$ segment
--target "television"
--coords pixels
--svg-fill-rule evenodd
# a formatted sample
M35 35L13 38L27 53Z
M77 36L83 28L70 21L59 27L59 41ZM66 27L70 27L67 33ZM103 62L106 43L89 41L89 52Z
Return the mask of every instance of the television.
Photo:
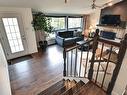
M108 25L119 26L121 22L120 15L103 15L100 20L100 24L103 25Z

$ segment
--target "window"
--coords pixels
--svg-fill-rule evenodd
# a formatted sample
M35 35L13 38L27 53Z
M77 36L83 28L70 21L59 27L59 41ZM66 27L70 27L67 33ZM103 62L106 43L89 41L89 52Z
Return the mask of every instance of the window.
M54 29L55 30L60 30L65 29L65 17L51 17L51 25Z
M69 28L74 29L82 28L82 21L83 21L81 17L80 18L76 18L72 17L73 18L69 17L68 20L68 28L71 29Z
M65 30L76 30L80 32L82 32L83 26L83 19L80 15L80 17L76 17L64 16L59 17L61 16L46 16L49 17L51 20L51 25L53 28L54 32ZM49 33L47 39L48 40L56 39L55 38L55 33Z
M3 23L5 28L5 30L9 43L11 50L12 53L16 53L17 52L25 50L24 49L21 37L19 27L17 18L2 18Z

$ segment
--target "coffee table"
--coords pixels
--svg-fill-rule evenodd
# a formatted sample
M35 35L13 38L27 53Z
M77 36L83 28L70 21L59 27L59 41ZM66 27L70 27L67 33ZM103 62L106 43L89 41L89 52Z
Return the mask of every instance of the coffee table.
M92 43L87 43L85 42L89 40L84 40L76 42L76 44L82 46L78 49L83 51L87 51L91 49L92 49ZM86 43L86 44L85 45L85 43Z

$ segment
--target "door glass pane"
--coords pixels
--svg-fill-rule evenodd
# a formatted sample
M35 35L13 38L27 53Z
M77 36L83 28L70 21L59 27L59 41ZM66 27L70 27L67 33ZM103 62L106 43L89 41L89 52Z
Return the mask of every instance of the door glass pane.
M4 26L6 33L9 43L11 50L12 53L21 52L19 51L24 51L24 49L22 41L20 32L18 23L17 18L2 18Z
M15 32L19 32L19 27L18 26L14 26L15 30Z
M7 18L7 20L9 24L9 25L13 25L13 20L12 19L14 18Z

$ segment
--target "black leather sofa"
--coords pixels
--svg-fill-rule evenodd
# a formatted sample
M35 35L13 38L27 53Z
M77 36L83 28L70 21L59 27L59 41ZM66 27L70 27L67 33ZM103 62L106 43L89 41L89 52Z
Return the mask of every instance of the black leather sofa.
M64 31L62 32L57 32L56 35L56 43L61 46L64 47L76 44L77 41L80 41L84 39L84 36L83 35L79 36L74 35L74 31Z

